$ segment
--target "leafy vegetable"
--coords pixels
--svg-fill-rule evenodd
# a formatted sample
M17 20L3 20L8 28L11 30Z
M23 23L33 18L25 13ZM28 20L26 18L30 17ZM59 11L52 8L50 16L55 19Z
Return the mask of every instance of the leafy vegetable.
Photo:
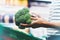
M19 25L19 28L25 28L21 26L20 23L25 23L30 24L31 22L31 18L30 20L31 15L29 13L29 9L28 8L24 8L20 10L15 14L15 22L18 27Z

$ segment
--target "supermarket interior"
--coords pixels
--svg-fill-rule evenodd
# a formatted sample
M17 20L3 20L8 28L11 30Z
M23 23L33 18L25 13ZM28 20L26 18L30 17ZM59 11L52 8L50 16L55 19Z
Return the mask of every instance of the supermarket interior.
M1 29L0 29L1 31L0 31L0 40L60 40L60 36L56 37L56 35L60 35L60 32L58 32L59 31L52 28L45 28L46 27L32 28L32 27L27 27L27 28L22 29L18 27L15 23L15 14L18 12L18 10L24 9L23 8L28 8L31 13L33 13L33 14L36 13L36 15L40 16L48 21L55 22L56 21L56 22L59 22L60 20L59 18L60 16L58 18L57 17L55 18L55 16L57 16L60 15L58 11L60 11L57 7L60 7L58 6L60 2L59 0L0 0L0 27ZM56 13L58 13L56 14ZM51 16L51 15L53 15ZM56 15L54 16L54 15ZM57 20L59 20L57 21ZM6 35L8 35L6 36ZM55 19L54 19L55 18Z

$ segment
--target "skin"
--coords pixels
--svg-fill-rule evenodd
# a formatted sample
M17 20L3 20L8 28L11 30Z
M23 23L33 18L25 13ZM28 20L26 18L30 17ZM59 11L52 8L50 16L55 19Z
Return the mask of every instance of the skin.
M35 28L42 27L45 26L43 27L48 27L53 28L51 27L56 28L60 28L60 22L49 22L45 20L40 17L31 17L32 23L30 24L21 24L21 26L30 27Z

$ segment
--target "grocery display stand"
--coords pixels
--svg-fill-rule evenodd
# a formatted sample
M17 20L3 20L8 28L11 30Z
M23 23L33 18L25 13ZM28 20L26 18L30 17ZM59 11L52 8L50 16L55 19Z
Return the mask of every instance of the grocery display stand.
M0 39L2 40L6 40L10 39L15 40L41 40L41 39L34 37L30 35L24 33L20 31L14 30L10 28L4 26L0 24Z

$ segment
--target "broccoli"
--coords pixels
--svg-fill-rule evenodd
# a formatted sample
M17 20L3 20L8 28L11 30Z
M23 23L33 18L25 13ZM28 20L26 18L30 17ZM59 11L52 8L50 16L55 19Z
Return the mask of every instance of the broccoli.
M20 28L25 28L21 26L20 23L25 23L30 24L31 22L31 18L30 20L31 15L29 13L29 9L28 8L24 8L20 10L15 14L15 24Z

